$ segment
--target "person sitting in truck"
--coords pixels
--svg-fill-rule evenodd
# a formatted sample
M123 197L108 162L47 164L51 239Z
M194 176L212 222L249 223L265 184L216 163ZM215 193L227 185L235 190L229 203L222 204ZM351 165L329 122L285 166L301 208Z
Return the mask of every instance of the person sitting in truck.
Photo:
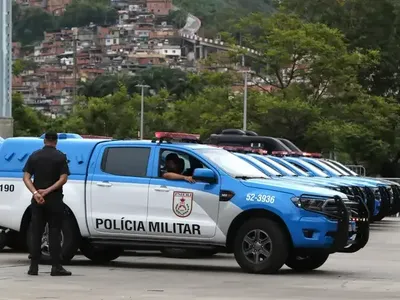
M187 176L180 174L184 171L183 170L182 162L179 161L181 160L179 157L176 153L171 153L166 156L165 170L161 170L162 177L169 180L184 180L193 183L195 182L191 176Z

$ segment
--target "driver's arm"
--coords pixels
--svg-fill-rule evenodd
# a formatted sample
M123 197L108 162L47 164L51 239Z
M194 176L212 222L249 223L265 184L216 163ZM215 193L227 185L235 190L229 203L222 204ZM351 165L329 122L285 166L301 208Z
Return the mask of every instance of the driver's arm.
M184 180L188 177L180 174L179 174L171 172L166 172L162 174L162 177L166 179L173 180Z

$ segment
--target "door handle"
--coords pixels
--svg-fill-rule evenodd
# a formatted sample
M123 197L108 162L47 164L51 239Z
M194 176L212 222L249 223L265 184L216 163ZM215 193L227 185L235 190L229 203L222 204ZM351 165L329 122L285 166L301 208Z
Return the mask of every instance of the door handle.
M98 186L105 187L110 187L113 185L111 183L107 182L98 182L96 183Z
M155 191L162 192L169 192L170 190L165 186L161 186L159 187L154 189Z

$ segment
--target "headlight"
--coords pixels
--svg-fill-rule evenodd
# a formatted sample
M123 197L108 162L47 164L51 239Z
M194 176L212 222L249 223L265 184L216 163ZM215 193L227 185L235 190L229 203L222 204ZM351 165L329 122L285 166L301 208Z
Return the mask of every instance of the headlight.
M292 197L291 199L292 201L297 207L313 211L322 212L325 204L326 204L327 200L326 198L320 198L316 196L310 197L312 196L302 196L300 197Z

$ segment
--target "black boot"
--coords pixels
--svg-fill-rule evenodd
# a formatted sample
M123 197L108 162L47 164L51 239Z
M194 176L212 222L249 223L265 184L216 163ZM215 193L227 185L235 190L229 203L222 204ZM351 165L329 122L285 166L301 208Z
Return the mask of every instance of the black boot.
M29 275L38 275L38 263L36 262L31 262L29 269L27 273Z
M51 270L51 276L71 276L72 274L72 273L66 270L60 265L58 266L53 266Z

